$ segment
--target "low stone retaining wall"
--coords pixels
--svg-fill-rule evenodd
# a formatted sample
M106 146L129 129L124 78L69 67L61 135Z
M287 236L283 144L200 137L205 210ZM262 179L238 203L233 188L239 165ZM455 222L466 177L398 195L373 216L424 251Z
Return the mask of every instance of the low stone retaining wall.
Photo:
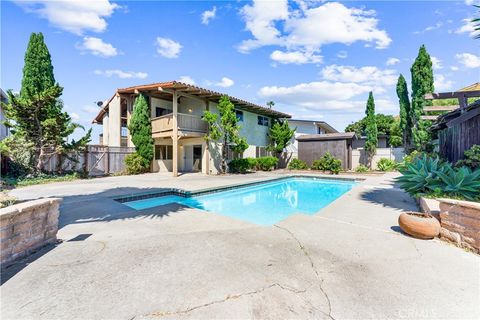
M19 258L26 256L36 249L56 241L56 236L58 228L59 206L62 199L54 198L45 198L21 203L0 209L0 222L1 244L0 254L2 267L7 265Z
M440 209L441 237L449 240L460 246L465 247L478 253L480 253L480 203L448 199L437 199L440 203Z

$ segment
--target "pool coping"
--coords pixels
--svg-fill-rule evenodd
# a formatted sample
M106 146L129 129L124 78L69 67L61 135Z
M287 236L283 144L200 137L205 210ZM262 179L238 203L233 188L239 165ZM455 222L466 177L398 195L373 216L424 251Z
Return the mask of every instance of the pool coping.
M315 175L301 174L291 174L285 176L263 179L255 181L234 184L200 189L198 190L190 191L178 188L167 188L163 191L142 193L133 194L128 196L118 196L112 197L112 200L121 203L148 199L165 196L179 196L187 198L206 194L210 194L245 187L252 186L268 182L278 181L293 178L313 178L330 181L335 180L347 182L360 182L366 180L363 178L337 177L331 177Z

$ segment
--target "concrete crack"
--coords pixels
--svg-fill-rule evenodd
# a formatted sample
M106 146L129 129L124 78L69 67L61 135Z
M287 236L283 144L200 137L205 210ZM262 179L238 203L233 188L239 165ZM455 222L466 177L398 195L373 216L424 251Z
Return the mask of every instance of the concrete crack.
M325 280L321 278L319 273L315 265L313 260L309 254L307 250L300 240L295 236L295 234L286 228L277 225L273 225L276 227L288 233L297 243L300 249L304 254L307 258L310 264L312 269L316 276L319 281L319 288L322 293L326 299L328 304L328 313L323 312L319 310L333 320L335 320L331 314L332 313L332 309L330 300L328 295L322 286L324 281Z
M187 314L198 309L208 307L212 305L219 304L246 296L250 296L258 294L263 292L274 287L279 287L280 289L289 291L298 294L305 293L307 289L300 290L293 288L277 283L272 284L255 290L237 294L229 295L222 299L216 300L210 302L185 309L181 310L173 311L160 311L147 314L147 316L160 317L175 315Z

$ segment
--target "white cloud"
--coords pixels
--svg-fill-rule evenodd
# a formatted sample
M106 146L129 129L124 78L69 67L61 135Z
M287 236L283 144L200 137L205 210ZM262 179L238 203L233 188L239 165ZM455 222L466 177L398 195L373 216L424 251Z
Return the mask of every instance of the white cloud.
M454 83L454 81L446 79L446 78L444 75L440 74L436 74L434 77L434 83L435 91L443 91L450 90L452 87Z
M455 33L458 34L468 33L470 36L474 36L476 34L474 25L471 20L472 20L471 18L467 18L462 20L462 26L461 26L453 32Z
M221 81L214 84L217 86L227 88L225 87L230 87L234 85L234 81L231 79L226 77L222 77Z
M325 80L334 81L338 81L348 83L361 83L376 87L378 89L382 88L381 91L384 91L383 86L391 86L396 84L398 75L396 70L388 69L382 70L374 66L366 66L358 68L353 66L334 65L327 66L321 70L321 74Z
M439 21L434 25L428 26L422 30L420 31L415 31L414 34L420 34L435 30L441 28L443 26L443 22Z
M110 17L116 9L120 8L120 6L107 0L84 0L80 1L62 0L40 0L22 1L18 0L14 1L28 12L32 12L37 14L41 17L46 19L53 25L61 29L79 35L83 35L86 31L97 32L102 32L106 30L107 26L106 18Z
M93 72L97 75L99 75L107 77L117 76L118 78L125 79L134 79L132 78L141 79L145 79L148 75L147 73L141 72L130 72L132 71L126 72L121 70L115 69L117 70L96 70Z
M450 70L453 71L457 71L460 69L456 66L450 66Z
M432 56L431 55L432 67L435 70L443 69L443 67L441 63L441 60L436 57Z
M203 12L201 16L202 24L208 25L211 19L212 21L216 16L216 11L217 9L215 5L211 10L207 10Z
M348 57L348 55L347 51L343 50L342 50L337 53L337 57L341 59L344 59Z
M73 112L71 112L70 115L71 119L75 121L79 120L80 118L80 117L77 113Z
M285 105L292 109L297 108L300 110L338 112L347 113L364 112L369 91L371 91L372 87L355 83L347 83L324 81L318 81L316 82L302 83L292 86L287 87L269 86L261 88L258 94L261 98L275 101L280 105ZM377 111L383 111L395 109L395 104L388 99L382 98L375 100Z
M480 57L470 53L460 53L455 56L459 63L463 65L468 68L479 68L480 66Z
M82 43L77 45L76 47L83 52L87 52L94 55L98 56L107 57L112 57L118 55L118 50L112 45L103 41L102 39L94 37L84 37Z
M82 110L85 112L92 114L97 114L100 109L100 108L95 105L96 106L91 105L87 105L83 107L82 106Z
M394 65L400 63L400 59L392 57L391 57L387 59L386 64L387 65L389 66Z
M298 10L289 10L287 0L277 1L265 1L255 0L252 5L247 5L242 8L241 14L246 24L246 28L254 38L243 41L238 47L239 51L245 53L263 46L274 45L286 48L286 52L283 52L282 58L293 51L295 55L290 55L285 59L279 59L287 63L315 63L319 56L314 59L299 58L298 52L318 54L323 45L334 43L351 44L358 41L363 41L369 44L374 43L377 49L386 48L390 44L391 40L386 31L378 29L378 20L375 16L375 11L355 8L349 8L338 2L329 2L313 7L308 3L302 2ZM271 56L278 58L280 50L276 50Z
M181 44L169 38L157 37L156 40L157 49L157 53L158 53L164 57L169 58L178 58L182 48Z
M468 5L474 5L476 0L465 0L465 4Z
M178 81L182 82L183 83L194 85L195 85L195 83L194 79L189 76L181 76Z
M316 54L312 52L292 51L288 52L284 52L279 50L276 50L271 53L270 57L273 61L278 62L284 64L289 64L291 63L295 64L316 63L322 63L322 56Z

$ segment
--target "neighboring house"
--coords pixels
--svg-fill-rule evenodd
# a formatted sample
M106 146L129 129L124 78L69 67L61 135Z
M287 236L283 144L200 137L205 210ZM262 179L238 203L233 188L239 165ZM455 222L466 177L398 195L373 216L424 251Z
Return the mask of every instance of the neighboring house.
M109 101L108 100L92 122L103 125L102 144L112 147L133 146L127 127L131 117L135 97L139 94L143 94L148 97L151 111L152 136L154 140L154 160L152 164L152 172L173 172L175 177L179 171L199 171L209 174L218 172L220 168L221 156L221 149L218 143L206 143L204 137L207 131L207 123L200 118L205 110L217 112L217 103L222 94L214 91L175 81L170 81L118 89ZM290 115L264 107L233 97L229 97L235 107L241 128L240 135L247 138L249 148L244 152L243 157L257 157L266 155L266 147L268 143L268 131L273 118L290 118Z
M303 135L322 134L336 133L339 132L327 123L323 121L302 120L298 119L289 119L288 121L290 129L295 129L296 127L295 135L292 139L291 148L290 146L291 152L297 153L298 149L298 143L296 139L297 138Z
M3 122L5 119L5 117L3 111L3 107L1 103L0 106L0 141L2 140L9 135L9 131L7 127L3 124ZM8 99L6 94L1 88L0 91L0 98L2 103L8 103Z

